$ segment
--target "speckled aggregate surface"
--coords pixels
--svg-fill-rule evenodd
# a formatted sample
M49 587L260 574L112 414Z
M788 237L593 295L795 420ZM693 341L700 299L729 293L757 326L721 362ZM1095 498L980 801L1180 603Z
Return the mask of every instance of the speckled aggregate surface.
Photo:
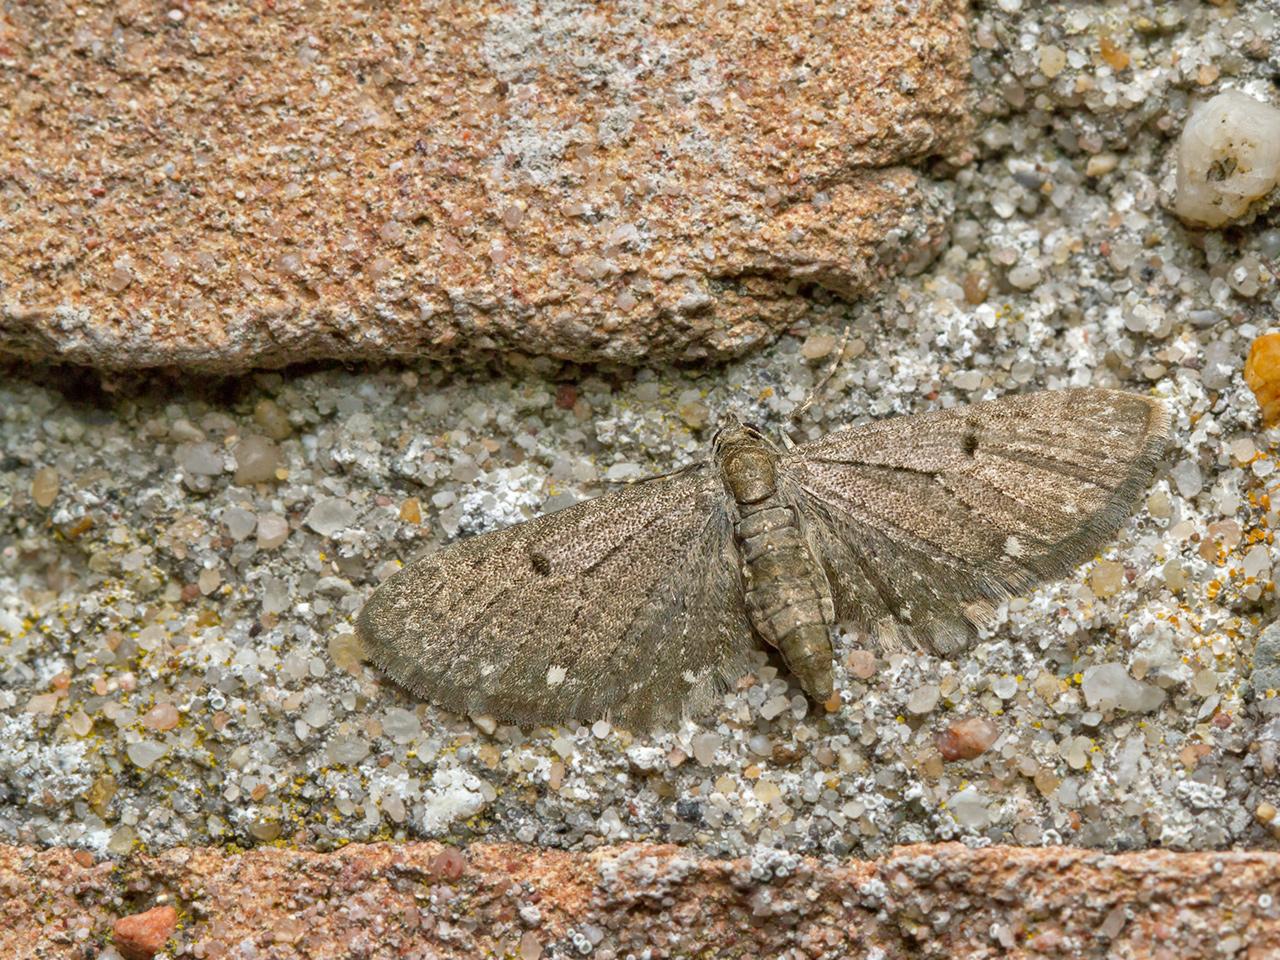
M607 484L677 467L702 454L719 410L777 428L808 390L837 345L838 326L802 327L750 359L720 368L591 369L510 357L494 370L417 367L293 370L214 384L162 377L104 381L58 372L7 369L0 383L0 839L123 854L141 845L291 843L329 847L349 840L398 837L511 840L577 850L630 839L673 841L716 856L773 847L801 853L872 855L909 841L1065 843L1107 848L1273 846L1280 699L1248 684L1256 638L1274 615L1275 447L1240 372L1251 337L1279 323L1277 285L1261 261L1280 254L1280 230L1265 216L1223 233L1190 233L1163 211L1172 179L1166 158L1190 100L1230 85L1266 98L1277 62L1273 15L1266 4L1061 5L1028 13L1014 0L974 11L980 157L954 180L957 214L950 248L929 271L847 311L853 334L844 361L798 434L811 436L842 423L1038 388L1117 385L1165 397L1174 419L1172 452L1134 518L1092 564L1006 607L980 645L954 661L925 656L866 657L854 637L840 637L836 712L810 705L764 662L712 715L651 737L599 725L521 730L440 712L405 695L357 659L349 622L373 584L415 551L605 491ZM958 731L996 734L976 758L951 760Z

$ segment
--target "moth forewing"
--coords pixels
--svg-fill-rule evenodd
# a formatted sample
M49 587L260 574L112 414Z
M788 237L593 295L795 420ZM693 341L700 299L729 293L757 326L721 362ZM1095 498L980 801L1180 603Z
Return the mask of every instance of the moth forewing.
M525 723L594 719L608 714L637 728L676 718L691 704L703 710L746 665L751 645L751 630L742 609L722 486L705 466L634 485L522 524L464 539L410 563L381 585L358 616L357 631L373 659L389 676L419 695L457 712L488 713L503 720Z
M1064 573L1091 555L1122 525L1153 474L1168 438L1169 416L1160 400L1120 391L1079 389L1014 396L966 407L890 419L834 432L795 449L783 460L782 473L793 486L830 576L839 619L852 621L884 645L908 644L946 654L966 646L990 604Z

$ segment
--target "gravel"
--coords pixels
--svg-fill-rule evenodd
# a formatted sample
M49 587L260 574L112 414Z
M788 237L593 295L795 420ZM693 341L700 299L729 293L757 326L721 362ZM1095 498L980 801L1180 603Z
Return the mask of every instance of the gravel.
M1172 145L1192 102L1232 86L1265 100L1278 46L1266 4L1027 5L1003 1L974 11L978 157L955 175L953 243L929 269L846 311L852 338L844 361L795 434L810 438L841 424L1034 389L1092 385L1153 392L1172 408L1175 449L1131 521L1093 563L1004 607L979 646L953 661L919 654L870 656L852 635L839 636L836 712L811 707L765 657L714 713L650 737L610 726L519 729L422 705L360 661L349 623L373 585L418 551L603 493L615 481L676 468L702 455L721 411L778 429L820 376L844 331L835 325L799 328L750 359L722 368L586 368L509 355L489 369L416 366L299 369L223 382L8 369L0 390L0 838L122 855L141 845L290 843L330 848L352 840L417 837L510 839L575 850L627 839L674 841L717 856L767 849L868 857L916 840L1200 848L1276 845L1263 810L1275 811L1280 698L1248 684L1256 638L1274 614L1274 431L1263 431L1240 369L1251 339L1278 323L1277 281L1260 264L1280 248L1274 214L1223 234L1190 232L1170 217Z

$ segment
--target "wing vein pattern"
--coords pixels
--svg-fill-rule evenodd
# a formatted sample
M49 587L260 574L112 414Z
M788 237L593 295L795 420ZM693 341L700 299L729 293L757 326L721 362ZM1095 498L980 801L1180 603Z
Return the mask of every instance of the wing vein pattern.
M739 584L740 566L721 482L708 464L650 480L521 524L466 539L412 562L386 581L361 612L356 629L375 663L410 689L452 711L491 714L510 722L546 722L607 716L640 727L706 709L745 668L754 643Z
M781 467L788 498L804 516L815 554L823 558L840 619L851 621L889 649L908 644L946 654L970 643L995 602L1065 572L1090 556L1121 524L1148 483L1168 437L1168 415L1159 401L1123 391L1078 389L1014 396L969 407L889 419L834 432L790 451Z

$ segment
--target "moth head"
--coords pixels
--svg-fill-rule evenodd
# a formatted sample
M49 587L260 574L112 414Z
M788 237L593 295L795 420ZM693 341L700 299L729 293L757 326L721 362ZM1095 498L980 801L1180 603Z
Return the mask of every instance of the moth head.
M712 448L718 456L730 448L741 444L756 445L764 444L772 449L773 445L761 428L754 424L744 422L734 414L726 413L721 417L712 439Z

